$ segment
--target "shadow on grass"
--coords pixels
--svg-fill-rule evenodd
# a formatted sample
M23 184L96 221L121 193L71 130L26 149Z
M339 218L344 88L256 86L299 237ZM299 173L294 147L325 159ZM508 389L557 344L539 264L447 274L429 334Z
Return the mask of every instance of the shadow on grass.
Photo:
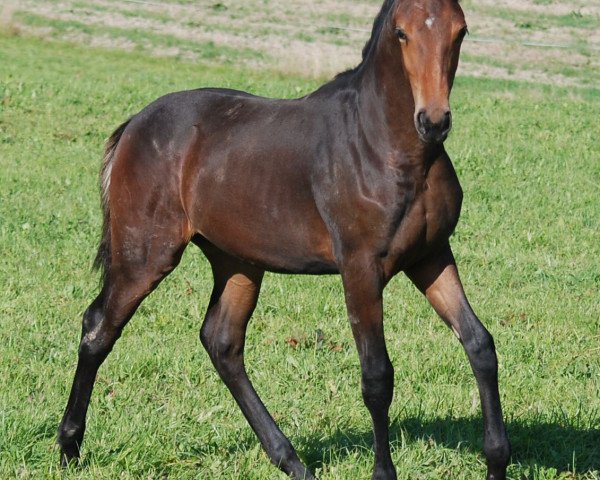
M513 450L511 463L526 467L555 469L558 474L572 471L575 459L575 470L580 474L597 472L600 468L600 456L597 449L600 444L600 430L587 426L596 424L596 420L586 421L584 427L577 426L577 420L565 417L561 423L531 419L527 421L513 420L506 423ZM416 442L434 442L438 447L469 452L482 455L482 445L483 423L481 417L424 419L420 417L412 417L392 422L390 429L391 443L398 445ZM338 430L326 438L316 432L310 436L291 438L300 455L313 472L331 462L331 458L340 459L358 454L363 455L372 449L372 431ZM258 448L258 440L249 427L239 433L238 441L230 443L225 449L220 441L197 444L185 451L178 454L178 460L202 464L202 457L225 454L232 456ZM79 467L84 468L96 462L105 463L92 452L86 452ZM108 455L112 464L122 450L129 448L127 441L122 445L111 448Z
M557 423L513 420L507 423L507 427L513 451L510 463L555 469L558 473L572 471L574 459L577 473L597 472L600 467L600 456L597 449L600 444L600 430L591 428L581 428ZM476 453L482 454L483 423L481 418L463 418L425 419L414 417L393 422L390 428L390 438L392 443L401 444L403 440L408 443L416 441L434 441L437 445L445 448L466 450ZM341 458L366 449L372 449L372 432L338 431L328 438L306 437L297 440L299 449L306 462L314 469L319 468L333 457Z

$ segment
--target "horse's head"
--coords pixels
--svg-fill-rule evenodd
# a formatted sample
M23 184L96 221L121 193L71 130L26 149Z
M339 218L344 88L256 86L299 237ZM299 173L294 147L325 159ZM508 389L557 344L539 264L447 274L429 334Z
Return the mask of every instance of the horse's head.
M396 39L398 52L401 56L403 69L411 88L415 104L414 123L421 140L427 143L440 143L446 139L451 128L451 115L449 103L449 97L458 63L459 54L462 41L467 32L467 28L463 12L457 0L398 0L392 12L392 25Z

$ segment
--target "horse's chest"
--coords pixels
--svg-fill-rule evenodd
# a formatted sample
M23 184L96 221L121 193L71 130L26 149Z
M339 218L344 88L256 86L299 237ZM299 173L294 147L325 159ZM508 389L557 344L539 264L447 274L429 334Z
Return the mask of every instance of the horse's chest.
M396 228L392 231L388 253L386 269L392 274L409 266L424 257L430 252L448 240L458 222L462 200L462 190L450 162L433 168L421 185L417 186L417 191L414 197L406 207L405 211Z

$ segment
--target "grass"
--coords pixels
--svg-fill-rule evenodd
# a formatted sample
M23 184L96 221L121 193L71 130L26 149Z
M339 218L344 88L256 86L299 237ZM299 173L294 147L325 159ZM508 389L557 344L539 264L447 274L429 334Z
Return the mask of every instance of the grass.
M0 379L0 478L160 478L263 479L284 478L269 463L234 402L218 378L197 338L211 283L207 263L196 249L188 248L181 265L143 305L100 372L90 410L82 468L60 474L55 436L74 370L82 314L97 290L97 278L90 270L100 227L97 176L103 141L120 122L158 96L171 91L209 85L240 88L268 96L290 97L304 94L318 85L312 80L221 66L199 66L172 59L150 58L141 53L109 52L53 42L0 36L0 276ZM600 368L597 361L600 345L600 211L598 201L600 146L593 128L600 113L600 92L594 88L570 90L511 82L458 78L453 97L455 129L447 145L466 192L463 213L453 243L469 299L495 337L499 354L502 397L514 450L510 479L600 479ZM345 315L340 279L268 275L248 336L247 365L256 388L305 461L324 479L369 478L372 464L370 425L360 394L358 361ZM392 453L401 479L481 479L485 469L481 449L481 421L474 379L459 345L411 285L401 275L385 289L387 343L396 369L396 389L392 412Z
M584 14L575 10L570 13L561 15L551 14L545 14L538 12L530 12L516 11L508 8L498 7L482 7L481 12L491 17L503 18L514 22L517 27L525 29L531 29L544 31L551 27L582 29L589 30L596 29L599 21L598 15L590 14Z
M241 59L261 58L264 54L250 48L235 48L222 45L217 46L213 41L202 42L186 40L173 35L161 34L156 34L144 28L123 28L83 23L78 21L70 20L66 21L47 18L43 16L22 12L18 16L19 20L32 26L45 27L52 27L52 36L59 36L67 34L82 35L91 40L100 37L113 38L134 46L137 50L149 53L162 49L172 49L180 55L184 52L196 60L212 60L219 59L220 63L235 63Z

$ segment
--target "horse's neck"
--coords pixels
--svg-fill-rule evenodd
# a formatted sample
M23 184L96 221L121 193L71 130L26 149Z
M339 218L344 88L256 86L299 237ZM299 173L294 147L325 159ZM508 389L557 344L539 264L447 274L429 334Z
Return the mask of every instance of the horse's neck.
M428 154L427 150L419 139L414 124L414 101L409 83L402 70L401 66L394 64L394 59L389 59L382 56L367 60L362 70L356 73L360 77L356 83L358 91L360 114L370 124L372 135L379 135L378 142L386 142L390 153L401 159L414 163L427 160Z

